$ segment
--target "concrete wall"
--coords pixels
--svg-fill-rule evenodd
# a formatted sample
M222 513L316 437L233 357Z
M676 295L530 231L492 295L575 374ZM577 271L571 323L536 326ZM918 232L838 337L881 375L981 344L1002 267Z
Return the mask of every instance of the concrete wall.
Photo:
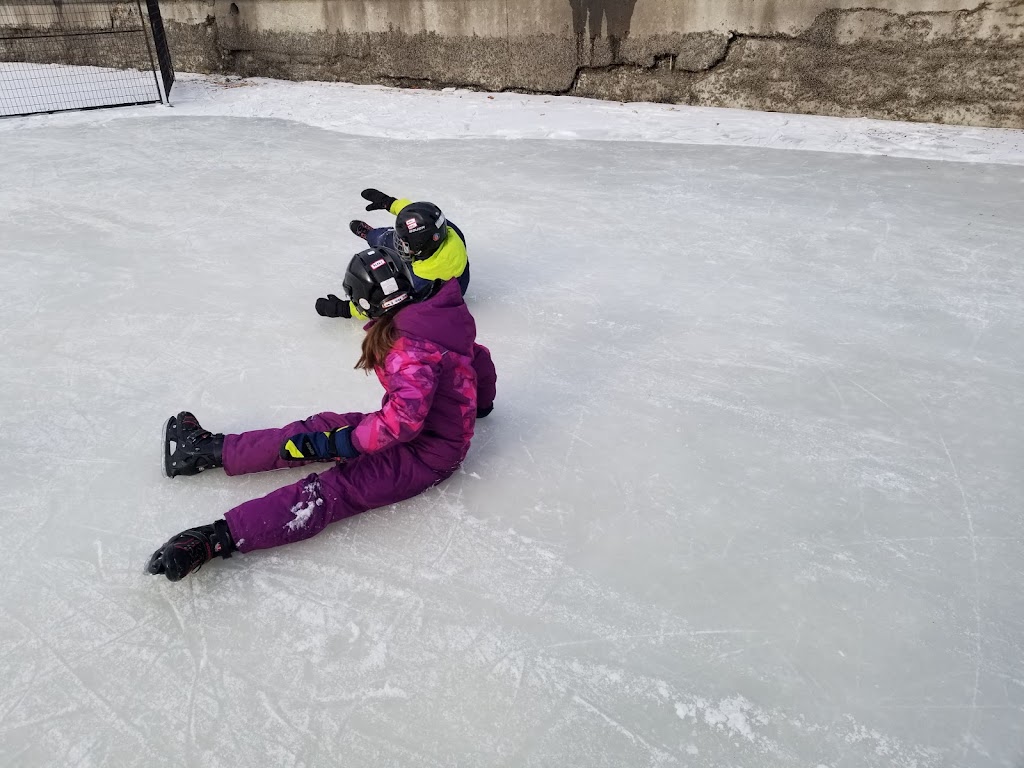
M436 87L454 85L485 89L547 92L626 100L645 100L847 116L860 116L1024 128L1024 0L644 0L161 0L177 70Z
M125 69L150 67L150 59L144 27L146 18L134 3L122 2L85 3L72 0L58 3L39 0L4 3L0 0L0 61L103 66ZM66 36L76 32L115 32L119 34Z

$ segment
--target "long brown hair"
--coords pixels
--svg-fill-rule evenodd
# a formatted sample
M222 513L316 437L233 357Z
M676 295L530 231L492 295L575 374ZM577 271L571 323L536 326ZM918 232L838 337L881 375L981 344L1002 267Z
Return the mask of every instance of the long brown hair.
M368 330L362 344L362 353L355 366L357 370L361 369L368 373L378 366L382 366L397 337L397 331L394 326L394 319L401 306L379 317Z

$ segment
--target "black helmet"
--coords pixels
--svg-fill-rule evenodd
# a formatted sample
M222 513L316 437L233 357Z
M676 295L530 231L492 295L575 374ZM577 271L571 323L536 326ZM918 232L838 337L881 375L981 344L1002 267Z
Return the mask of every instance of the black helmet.
M371 318L379 317L389 310L414 300L413 283L408 267L398 253L388 248L373 248L357 253L349 263L343 282L343 287L351 301Z
M444 214L436 205L428 202L415 202L404 207L397 216L395 228L395 247L407 261L427 259L436 252L446 239L448 227Z

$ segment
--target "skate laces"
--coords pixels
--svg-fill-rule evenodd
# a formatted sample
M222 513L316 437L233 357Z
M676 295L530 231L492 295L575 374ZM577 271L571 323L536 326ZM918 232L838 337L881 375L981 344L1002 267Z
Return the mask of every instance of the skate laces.
M182 442L186 444L190 447L193 447L202 441L212 436L211 432L202 427L195 416L190 413L181 417L179 421L179 432L185 432Z
M184 426L188 430L194 430L200 428L200 425L195 415L190 412L184 412L179 415L178 420L180 425Z
M189 573L193 573L201 568L204 563L212 559L213 555L213 549L210 541L200 531L189 531L182 534L180 538L174 542L173 547L183 552L190 563Z

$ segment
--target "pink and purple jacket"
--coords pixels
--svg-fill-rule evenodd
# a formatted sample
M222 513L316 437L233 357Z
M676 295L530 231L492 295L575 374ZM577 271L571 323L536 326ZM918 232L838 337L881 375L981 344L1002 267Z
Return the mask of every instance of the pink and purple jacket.
M352 439L354 447L362 453L374 453L386 450L396 443L407 443L419 459L436 471L452 472L466 456L474 430L477 408L489 408L494 402L496 373L487 348L475 343L476 331L475 322L464 302L457 281L449 279L437 293L427 300L407 306L398 313L394 321L398 337L383 366L375 371L385 391L381 409L364 417L355 428Z

